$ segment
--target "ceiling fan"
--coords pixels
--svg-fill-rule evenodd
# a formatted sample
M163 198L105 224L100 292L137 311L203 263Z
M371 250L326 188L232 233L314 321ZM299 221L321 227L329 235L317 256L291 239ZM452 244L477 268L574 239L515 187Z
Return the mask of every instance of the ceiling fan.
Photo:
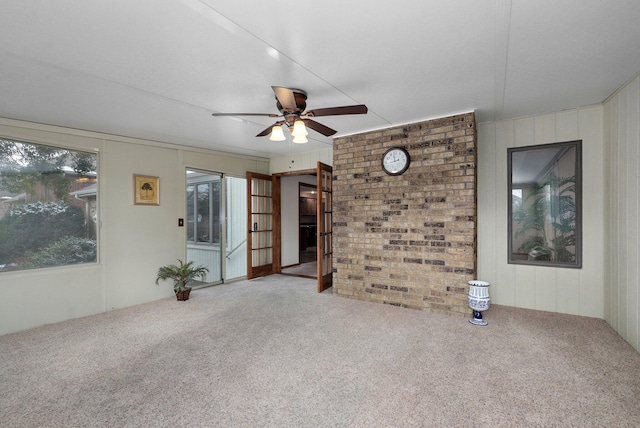
M294 137L293 142L298 143L306 143L307 127L325 136L335 135L336 131L312 119L312 117L339 115L365 114L369 111L366 105L358 105L324 108L305 111L306 105L307 93L300 89L272 86L277 101L276 106L281 114L257 113L213 113L212 116L266 116L276 118L283 118L255 136L260 137L271 134L270 139L276 141L286 140L281 126L286 125Z

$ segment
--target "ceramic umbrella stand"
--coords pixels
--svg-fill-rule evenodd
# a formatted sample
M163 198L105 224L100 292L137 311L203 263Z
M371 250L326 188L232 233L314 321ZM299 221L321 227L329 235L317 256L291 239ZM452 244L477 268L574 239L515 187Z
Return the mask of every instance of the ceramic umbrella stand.
M473 280L468 282L469 286L468 302L469 306L473 311L473 318L468 321L475 325L487 326L487 322L482 319L482 312L488 309L490 305L490 297L488 291L489 283L485 281Z

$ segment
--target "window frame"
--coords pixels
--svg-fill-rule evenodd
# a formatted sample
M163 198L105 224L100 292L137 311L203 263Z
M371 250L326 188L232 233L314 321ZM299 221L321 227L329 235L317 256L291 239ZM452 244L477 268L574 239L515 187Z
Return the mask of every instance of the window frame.
M100 185L100 152L97 148L93 150L63 141L50 142L44 139L26 139L16 136L1 134L0 140L30 146L37 146L54 150L67 152L65 156L84 155L91 156L93 163L91 171L87 170L84 174L75 169L71 173L69 164L55 166L54 170L60 170L72 177L68 187L64 192L67 196L63 199L48 200L42 201L42 199L50 199L54 191L51 187L44 185L35 189L30 196L27 190L23 203L6 211L14 210L21 206L39 204L44 206L52 204L74 206L81 210L84 222L84 231L82 239L95 242L95 254L92 260L36 266L23 266L19 268L0 269L0 275L5 274L31 272L52 269L77 269L98 265L100 261ZM83 206L79 203L74 204L73 201L83 200L82 194L92 196L94 200L86 199ZM40 245L32 251L36 254L47 248L47 245ZM80 188L74 186L88 178L89 184ZM75 166L88 165L83 160L78 159ZM60 238L50 241L49 244L57 242ZM94 184L96 189L88 189Z
M507 214L508 244L507 252L508 264L570 268L582 269L582 237L583 233L582 216L583 187L582 168L582 140L569 141L519 147L507 148L507 175L508 191ZM573 176L564 177L570 184L573 179L574 191L574 208L571 212L575 217L574 245L570 246L575 248L575 260L569 261L540 260L533 258L530 251L527 259L521 259L522 255L518 256L514 248L514 231L515 227L514 212L514 201L513 190L523 188L522 182L514 184L513 180L515 167L513 159L514 155L519 154L527 155L539 150L554 150L558 150L555 160L559 160L571 149L575 150L573 166ZM540 179L546 177L551 170L550 166L539 170ZM561 186L556 189L560 193L570 185ZM546 210L543 215L551 217L550 210ZM522 204L527 198L523 189ZM550 223L545 223L545 228L554 226ZM540 180L534 184L541 184Z
M217 182L219 194L221 191L221 180L205 179L207 180L195 180L187 182L187 187L193 186L193 239L189 239L189 234L187 233L186 243L193 245L220 245L220 241L221 237L218 234L218 242L214 238L215 232L212 228L216 223L214 219L216 211L215 200L214 196L215 192L214 188ZM204 184L208 185L208 210L209 232L208 240L197 240L198 230L198 223L197 219L198 213L198 196L199 192L198 187ZM187 192L187 203L189 198L188 193ZM189 221L188 214L187 216L187 222ZM220 215L218 206L218 216Z

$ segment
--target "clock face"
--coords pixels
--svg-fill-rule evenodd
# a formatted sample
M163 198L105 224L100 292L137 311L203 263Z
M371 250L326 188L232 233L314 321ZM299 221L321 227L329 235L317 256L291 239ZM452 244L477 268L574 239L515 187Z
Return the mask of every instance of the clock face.
M384 153L382 160L382 166L385 172L390 175L399 175L404 173L408 169L410 162L410 157L408 152L404 148L398 147L394 147L396 148L391 148Z

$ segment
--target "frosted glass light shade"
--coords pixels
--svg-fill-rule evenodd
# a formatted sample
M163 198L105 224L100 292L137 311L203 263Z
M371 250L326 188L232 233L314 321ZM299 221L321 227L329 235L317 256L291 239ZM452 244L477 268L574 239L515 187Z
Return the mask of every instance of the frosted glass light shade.
M305 135L298 135L300 136L295 136L293 139L293 143L302 144L307 143L308 141Z
M272 129L269 140L273 141L283 141L286 139L281 126L275 125Z
M299 119L294 122L294 125L292 135L295 137L304 136L308 135L308 133L305 126L303 121Z

